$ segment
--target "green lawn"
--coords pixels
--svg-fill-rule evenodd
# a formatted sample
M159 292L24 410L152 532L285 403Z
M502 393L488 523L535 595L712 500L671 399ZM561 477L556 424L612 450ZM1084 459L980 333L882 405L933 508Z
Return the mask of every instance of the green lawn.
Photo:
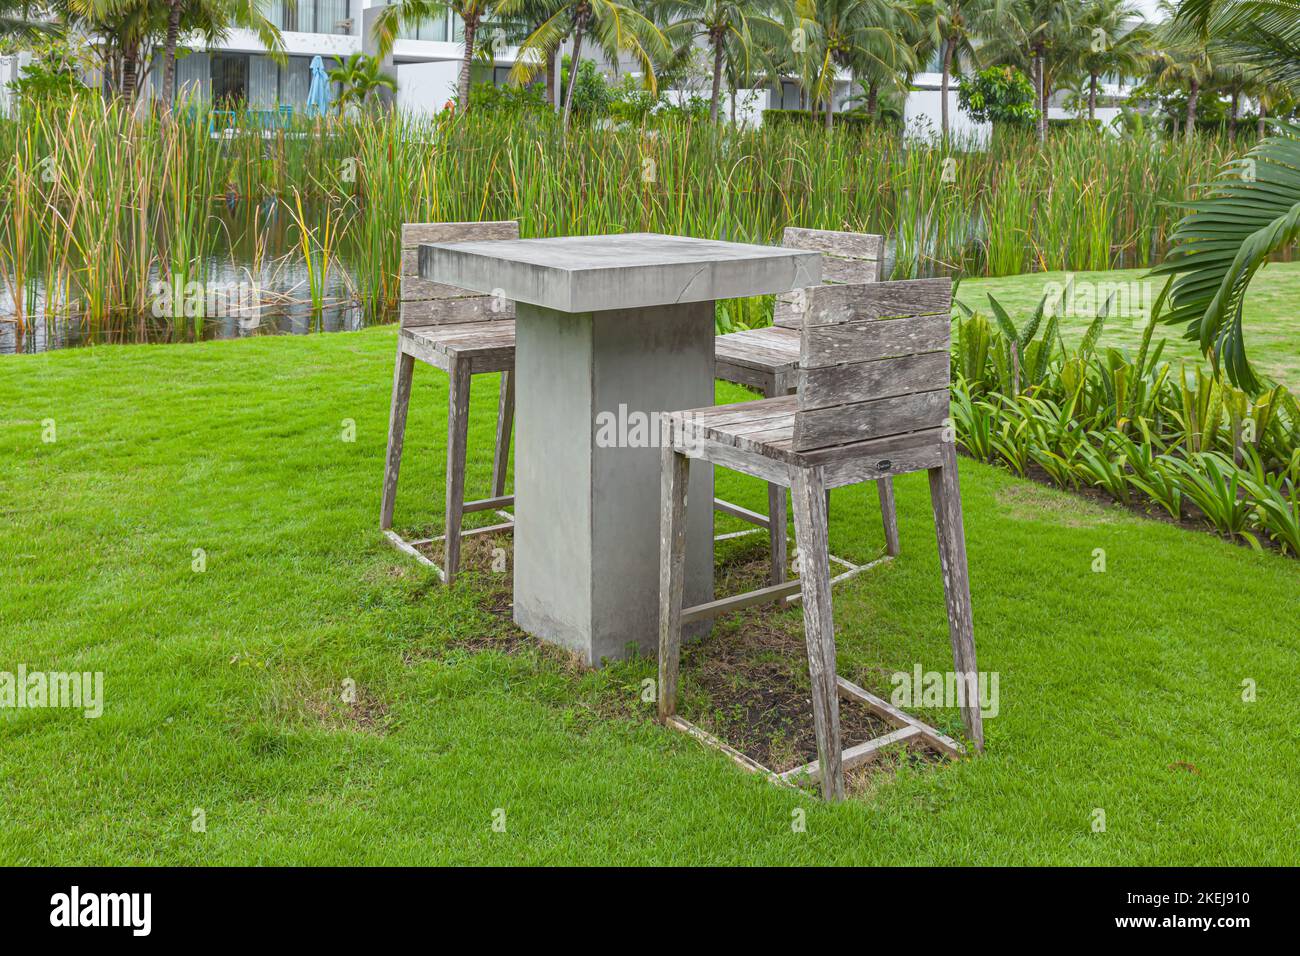
M1248 292L1244 321L1248 354L1259 370L1295 391L1300 391L1300 316L1296 309L1300 299L1300 262L1268 264L1256 277ZM962 280L957 297L970 306L989 311L987 294L991 292L1019 324L1034 310L1050 283L1064 284L1066 272L1046 272L991 279L978 278ZM1146 318L1128 314L1108 321L1102 342L1137 351ZM1094 298L1104 301L1105 283L1142 282L1148 269L1073 273L1077 288L1092 282ZM1182 338L1183 326L1160 326L1155 335L1168 337L1165 355L1198 358L1198 345ZM1063 317L1061 328L1066 340L1072 344L1079 340L1090 321L1090 314ZM1162 285L1160 278L1149 280L1147 288L1131 287L1128 293L1130 303L1137 303L1139 294L1152 304Z
M106 347L0 360L0 669L104 671L106 710L97 721L60 709L0 711L0 863L346 864L429 863L1291 864L1297 855L1300 718L1300 563L1089 503L964 460L961 467L980 667L1000 674L1000 715L986 722L987 755L880 779L866 797L829 807L744 774L722 756L653 723L639 695L649 659L586 672L529 645L512 653L472 647L502 626L487 608L495 584L486 570L447 589L384 543L376 529L395 335L392 329L177 346ZM903 556L836 591L841 673L888 695L890 671L950 667L943 600L924 475L897 480ZM417 373L398 523L419 525L440 506L446 377L422 366ZM881 545L874 490L836 491L832 511L834 551L863 559ZM471 487L486 489L496 386L481 377L473 411ZM719 493L756 508L766 501L761 485L727 476ZM926 713L945 727L960 726L953 712ZM356 704L340 701L346 680L356 681ZM42 442L45 419L54 419L58 441ZM1096 548L1105 549L1106 573L1092 572ZM1242 702L1245 679L1256 682L1258 700ZM805 832L791 828L796 808L807 810ZM1105 810L1106 832L1093 832L1094 810ZM196 807L205 813L206 833L191 828ZM206 571L192 570L196 548L206 551ZM355 422L355 442L342 441L346 419ZM505 832L492 829L495 810L504 810Z

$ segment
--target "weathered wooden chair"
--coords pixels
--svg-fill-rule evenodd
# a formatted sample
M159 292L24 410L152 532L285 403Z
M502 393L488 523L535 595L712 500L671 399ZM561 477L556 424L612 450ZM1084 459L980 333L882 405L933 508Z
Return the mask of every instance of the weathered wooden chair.
M774 305L773 326L725 334L715 337L716 378L755 388L768 398L791 394L797 389L800 352L800 333L807 290L799 289L778 296ZM879 235L788 227L783 232L783 247L821 252L824 283L867 283L880 281L884 255L884 238ZM779 584L786 579L787 548L786 489L770 482L766 516L721 499L715 499L714 509L769 530L772 584ZM885 477L876 482L881 506L887 554L895 557L899 552L896 512L891 478ZM838 577L844 579L867 567L848 565L849 571Z
M517 221L404 224L402 234L401 311L380 522L381 530L398 549L435 568L444 582L452 583L458 570L462 536L504 530L514 522L504 508L513 505L513 496L505 494L514 408L513 374L515 349L514 304L510 301L422 279L418 269L418 246L423 243L518 239ZM439 537L408 542L391 529L414 366L416 359L443 370L450 376L444 534ZM464 495L471 376L499 372L501 379L491 497L466 502ZM461 532L463 513L489 510L497 512L507 522ZM426 557L417 547L443 541L443 567Z
M824 797L836 800L844 795L843 771L872 757L884 743L919 735L932 741L942 735L887 706L872 708L903 728L888 736L841 752L837 692L863 700L865 692L836 675L827 538L826 490L918 470L928 470L956 673L963 689L962 714L970 740L983 748L972 618L955 448L943 435L949 408L949 357L951 281L944 279L818 287L808 292L797 395L674 413L668 416L663 450L658 715L666 723L701 734L675 715L682 625L801 591L819 760L782 776L819 773ZM800 569L799 579L694 607L682 609L687 477L691 458L733 469L791 489Z

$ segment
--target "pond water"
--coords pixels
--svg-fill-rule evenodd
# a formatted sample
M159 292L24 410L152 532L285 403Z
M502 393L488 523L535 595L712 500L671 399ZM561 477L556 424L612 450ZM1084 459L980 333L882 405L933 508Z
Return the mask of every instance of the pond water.
M300 246L301 232L285 205L271 201L256 206L216 204L204 230L209 247L190 261L185 277L172 280L162 262L151 262L139 299L150 306L143 311L114 310L97 321L65 303L51 310L45 284L38 279L27 283L21 293L25 306L20 324L12 286L0 283L0 355L103 343L180 342L270 334L301 334L358 329L368 321L357 295L353 254L345 240L323 266L319 258L311 267ZM304 219L314 233L322 227L324 211L305 209ZM372 321L384 321L396 317L380 315Z

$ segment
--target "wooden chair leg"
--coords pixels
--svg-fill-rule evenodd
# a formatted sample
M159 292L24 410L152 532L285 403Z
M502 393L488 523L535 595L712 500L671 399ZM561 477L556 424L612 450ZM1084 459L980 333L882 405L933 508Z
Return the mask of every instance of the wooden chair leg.
M783 583L787 576L787 522L786 487L776 483L768 483L768 506L770 557L770 584L775 585Z
M963 720L968 735L978 749L983 750L984 742L978 694L978 675L973 630L973 619L955 447L951 442L943 445L943 462L940 467L929 469L930 490L950 628L950 636L955 670L967 692L962 709Z
M665 444L662 451L660 548L660 598L658 676L658 715L661 722L675 715L680 652L686 537L686 496L690 459Z
M820 468L792 468L790 472L796 541L800 556L802 600L815 726L823 797L829 801L844 798L844 787L830 577L827 540L828 528L825 488Z
M770 584L776 585L786 582L788 574L788 543L787 534L788 514L786 502L786 486L776 483L768 483L769 544L770 558ZM766 398L777 397L795 393L797 385L791 383L787 375L773 374L766 384L764 392Z
M512 371L502 371L501 377L494 462L492 480L492 493L494 497L503 497L506 492L508 465L514 412L514 375Z
M390 413L390 418L381 509L380 530L391 529L411 389L413 376L414 357L402 351L399 345L396 359Z
M449 370L449 392L444 557L444 579L447 584L453 583L459 567L466 464L471 373L468 362L452 359Z
M896 556L900 553L900 549L894 489L892 483L892 478L887 477L876 480L876 483L881 510L886 544L886 553L891 556Z

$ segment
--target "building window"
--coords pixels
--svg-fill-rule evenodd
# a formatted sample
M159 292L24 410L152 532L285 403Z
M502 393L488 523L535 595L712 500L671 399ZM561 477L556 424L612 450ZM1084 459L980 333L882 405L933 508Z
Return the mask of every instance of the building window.
M348 0L271 0L267 14L268 19L282 31L289 32L336 34L341 32L340 22L349 19Z

